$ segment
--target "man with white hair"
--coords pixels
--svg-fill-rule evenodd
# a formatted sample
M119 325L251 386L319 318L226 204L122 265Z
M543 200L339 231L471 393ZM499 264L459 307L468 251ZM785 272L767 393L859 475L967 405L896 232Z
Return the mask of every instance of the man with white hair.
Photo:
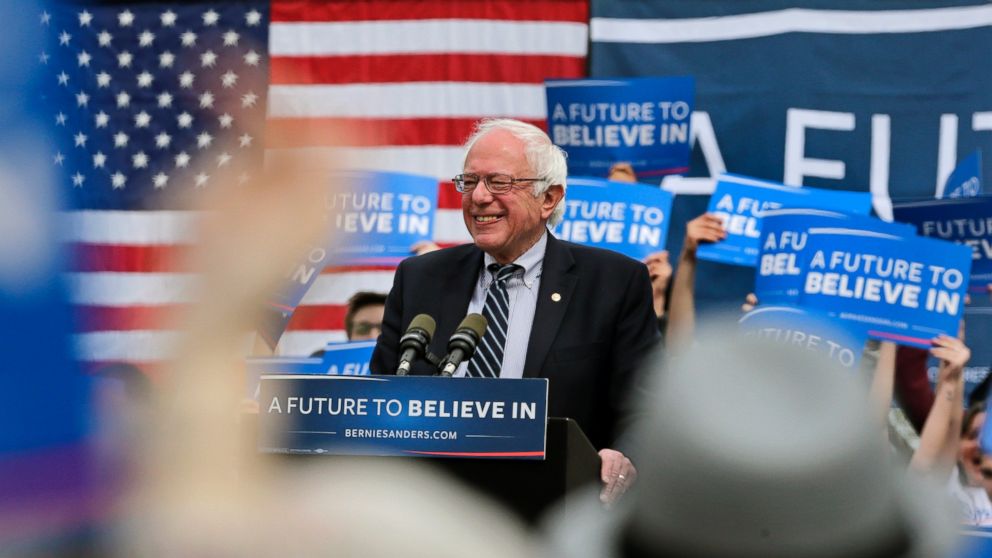
M482 312L490 324L473 358L459 367L454 375L509 378L543 377L549 379L548 415L574 418L601 452L604 502L615 500L633 481L637 471L627 457L612 448L624 419L627 397L633 385L636 364L658 341L657 322L653 312L651 285L645 264L616 253L556 240L547 227L556 225L563 215L567 168L564 154L539 127L513 119L482 120L467 142L463 173L453 179L462 197L463 216L474 243L433 252L405 260L398 268L386 305L382 331L370 365L374 373L393 374L398 366L398 339L413 317L424 312L438 321L430 351L444 355L447 340L467 313ZM416 363L410 373L429 374L435 372L429 363Z

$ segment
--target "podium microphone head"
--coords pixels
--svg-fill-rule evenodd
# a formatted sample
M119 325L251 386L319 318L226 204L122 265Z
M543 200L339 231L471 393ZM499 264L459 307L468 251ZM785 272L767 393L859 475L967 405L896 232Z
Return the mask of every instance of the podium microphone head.
M480 314L474 313L466 316L450 338L447 346L448 354L441 363L441 375L450 377L462 362L471 358L475 351L477 345L484 335L488 326L488 322L485 317Z
M449 342L449 349L460 333L475 337L471 342L471 346L470 351L466 358L474 352L475 346L485 333L488 326L488 321L482 314L474 313L466 316L460 324Z
M397 375L405 375L409 373L411 364L416 358L424 356L436 329L436 322L432 317L426 314L418 314L411 321L405 333L400 339L399 347L402 352L397 370Z
M424 314L417 314L411 321L407 331L408 333L416 329L422 330L426 336L428 342L432 339L436 329L436 322L430 315Z

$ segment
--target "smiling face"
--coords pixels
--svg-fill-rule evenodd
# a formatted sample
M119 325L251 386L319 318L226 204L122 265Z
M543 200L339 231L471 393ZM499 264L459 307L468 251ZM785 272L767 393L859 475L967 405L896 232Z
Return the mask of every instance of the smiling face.
M535 198L533 194L533 182L518 183L508 192L500 194L491 194L481 180L473 191L462 195L463 216L468 230L477 246L503 264L511 263L537 242L545 230L547 221L563 194L561 186L552 186ZM534 172L526 159L524 143L506 130L496 129L479 138L467 154L463 171L483 177L495 174L505 174L517 178L535 178Z

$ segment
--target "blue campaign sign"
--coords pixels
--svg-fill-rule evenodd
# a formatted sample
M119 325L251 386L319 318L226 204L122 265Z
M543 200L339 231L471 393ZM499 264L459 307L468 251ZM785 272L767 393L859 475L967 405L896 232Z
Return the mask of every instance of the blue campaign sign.
M938 195L937 198L958 198L979 196L982 192L982 174L981 151L979 148L966 158L962 160L946 180L942 190L942 195Z
M798 347L823 355L833 362L847 369L856 369L860 361L867 336L867 328L860 324L833 319L822 313L814 312L793 306L767 306L763 305L744 315L739 321L740 330L747 336Z
M567 198L562 222L556 227L555 233L558 238L576 243L610 249L640 260L652 253L665 249L671 208L674 195L655 186L615 182L600 179L581 177L569 177Z
M433 239L434 217L437 201L437 179L432 177L388 172L357 171L342 173L344 187L328 194L327 207L331 218L334 252L331 260L344 265L367 264L397 264L402 259L410 255L410 248L415 242Z
M697 251L697 258L716 262L746 266L756 266L758 254L762 212L783 207L820 209L841 211L854 214L867 215L871 208L871 194L865 193L788 186L778 183L725 173L720 178L710 199L707 211L721 218L727 231L727 238L720 242L700 246Z
M690 118L693 108L695 83L692 77L577 80L546 80L549 133L553 141L568 153L569 167L574 174L605 176L613 162L629 162L640 177L687 173L690 141Z
M907 238L879 232L825 227L809 229L806 249L808 254L800 305L806 308L823 311L830 316L869 325L869 337L925 348L930 347L930 340L939 334L956 335L964 307L964 299L971 262L970 251L967 247L922 237Z
M972 251L972 264L970 280L970 290L975 293L985 293L987 284L992 283L992 196L975 197L902 203L893 205L893 213L896 220L913 224L920 235L946 240L968 245ZM973 297L977 301L986 300L986 297Z
M266 452L365 455L405 455L540 460L544 458L547 415L547 379L504 379L374 376L263 376L261 384L259 449Z
M369 363L376 341L358 341L360 342L328 343L320 357L283 357L247 358L248 386L248 397L257 398L260 377L264 375L336 375L365 376L370 375Z
M756 267L754 293L762 304L776 303L797 304L804 279L803 271L805 266L807 231L810 227L833 227L884 232L900 236L914 236L916 230L910 225L885 222L871 217L847 214L835 211L798 208L785 208L763 212L759 248L758 263Z
M373 351L376 345L376 340L339 343L330 343L325 346L322 358L322 364L326 374L339 375L370 375L369 363Z
M992 555L992 528L984 527L969 527L960 529L958 533L958 542L956 550L951 558L986 558Z

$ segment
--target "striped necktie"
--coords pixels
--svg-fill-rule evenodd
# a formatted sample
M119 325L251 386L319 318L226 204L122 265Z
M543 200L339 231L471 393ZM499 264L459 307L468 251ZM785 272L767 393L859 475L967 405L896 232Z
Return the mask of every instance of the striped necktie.
M506 282L521 266L514 264L508 264L503 266L493 263L488 266L488 270L492 273L494 278L489 287L482 315L488 320L488 326L467 369L467 375L475 377L499 377L503 359L506 339L509 313L509 297Z

